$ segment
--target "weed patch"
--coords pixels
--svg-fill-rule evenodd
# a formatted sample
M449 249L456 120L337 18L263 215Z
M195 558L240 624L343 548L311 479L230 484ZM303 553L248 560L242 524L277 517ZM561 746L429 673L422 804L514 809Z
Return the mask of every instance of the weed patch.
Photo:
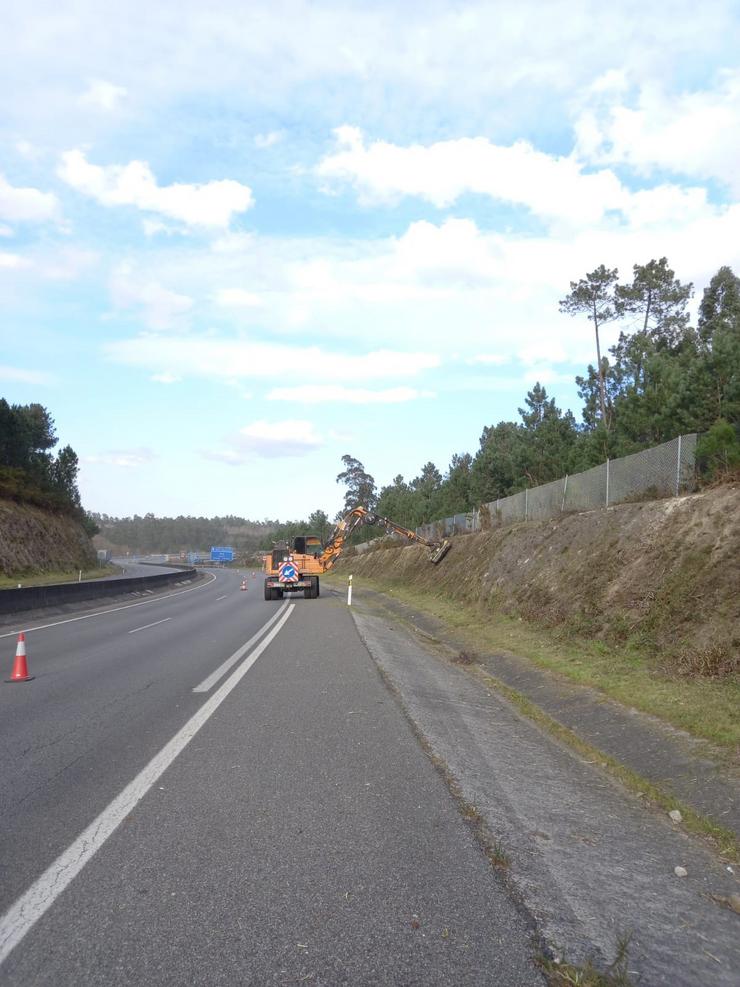
M545 974L549 987L634 987L627 968L629 936L619 941L615 960L604 970L600 970L590 960L581 966L542 957L538 960L538 964Z

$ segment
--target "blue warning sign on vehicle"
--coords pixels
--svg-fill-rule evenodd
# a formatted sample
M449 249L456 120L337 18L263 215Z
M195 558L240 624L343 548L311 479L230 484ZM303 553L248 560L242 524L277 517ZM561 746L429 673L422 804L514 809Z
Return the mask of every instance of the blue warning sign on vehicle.
M299 573L295 564L290 561L285 561L280 564L278 571L278 580L281 582L295 582L299 580Z

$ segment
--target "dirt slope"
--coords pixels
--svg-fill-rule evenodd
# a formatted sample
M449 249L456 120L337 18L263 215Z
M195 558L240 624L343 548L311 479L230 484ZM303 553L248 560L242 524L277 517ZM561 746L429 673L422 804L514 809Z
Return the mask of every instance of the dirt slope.
M81 526L71 518L48 513L30 505L22 505L9 501L0 500L0 575L14 576L88 568L95 563L96 557L91 541Z
M427 564L423 548L380 545L343 562L344 571L395 581L458 599L478 602L483 609L493 609L585 635L620 642L631 641L687 663L736 663L740 645L740 485L730 485L687 497L616 506L607 510L568 515L547 521L522 523L488 532L458 536L445 560L437 567Z

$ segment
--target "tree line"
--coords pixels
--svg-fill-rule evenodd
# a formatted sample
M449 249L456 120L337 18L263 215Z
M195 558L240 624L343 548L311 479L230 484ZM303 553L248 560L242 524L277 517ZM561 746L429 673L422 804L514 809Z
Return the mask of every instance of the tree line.
M38 403L31 403L27 405L9 404L6 399L0 397L0 496L20 502L32 503L45 509L74 516L90 527L82 507L77 482L79 466L77 455L70 445L64 446L54 455L51 451L58 442L53 418L45 407Z
M535 383L518 410L519 418L484 426L477 451L454 453L444 475L432 461L425 464L417 477L407 480L400 474L378 492L374 480L359 460L344 455L344 469L336 479L346 487L345 508L360 502L410 528L441 518L473 510L477 506L655 445L689 432L705 433L696 451L708 474L740 468L740 280L729 267L721 267L703 293L696 326L692 326L687 309L694 287L679 281L665 258L634 266L630 282L620 283L618 271L601 265L582 279L570 283L570 291L560 303L561 312L587 320L594 334L596 359L575 382L583 405L580 423L569 410L562 411L540 382ZM606 354L601 353L601 333L607 322L620 322L619 338Z
M99 529L101 537L116 548L138 554L167 554L192 551L208 552L212 546L226 546L234 548L240 555L250 554L259 549L278 527L279 522L267 520L257 522L233 515L212 518L188 516L168 517L157 517L152 513L121 518L92 512L91 517Z

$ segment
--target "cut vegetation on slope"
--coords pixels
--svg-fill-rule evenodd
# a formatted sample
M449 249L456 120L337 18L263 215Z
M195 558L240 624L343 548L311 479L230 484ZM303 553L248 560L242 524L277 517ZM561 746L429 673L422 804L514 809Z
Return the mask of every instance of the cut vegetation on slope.
M665 721L731 750L740 740L737 712L740 695L738 656L740 649L740 567L739 486L730 485L687 497L612 508L459 537L442 565L431 570L422 562L420 549L383 542L341 563L341 571L354 574L357 591L364 580L440 617L465 635L471 650L510 650L581 683L593 685L619 701L661 717Z

